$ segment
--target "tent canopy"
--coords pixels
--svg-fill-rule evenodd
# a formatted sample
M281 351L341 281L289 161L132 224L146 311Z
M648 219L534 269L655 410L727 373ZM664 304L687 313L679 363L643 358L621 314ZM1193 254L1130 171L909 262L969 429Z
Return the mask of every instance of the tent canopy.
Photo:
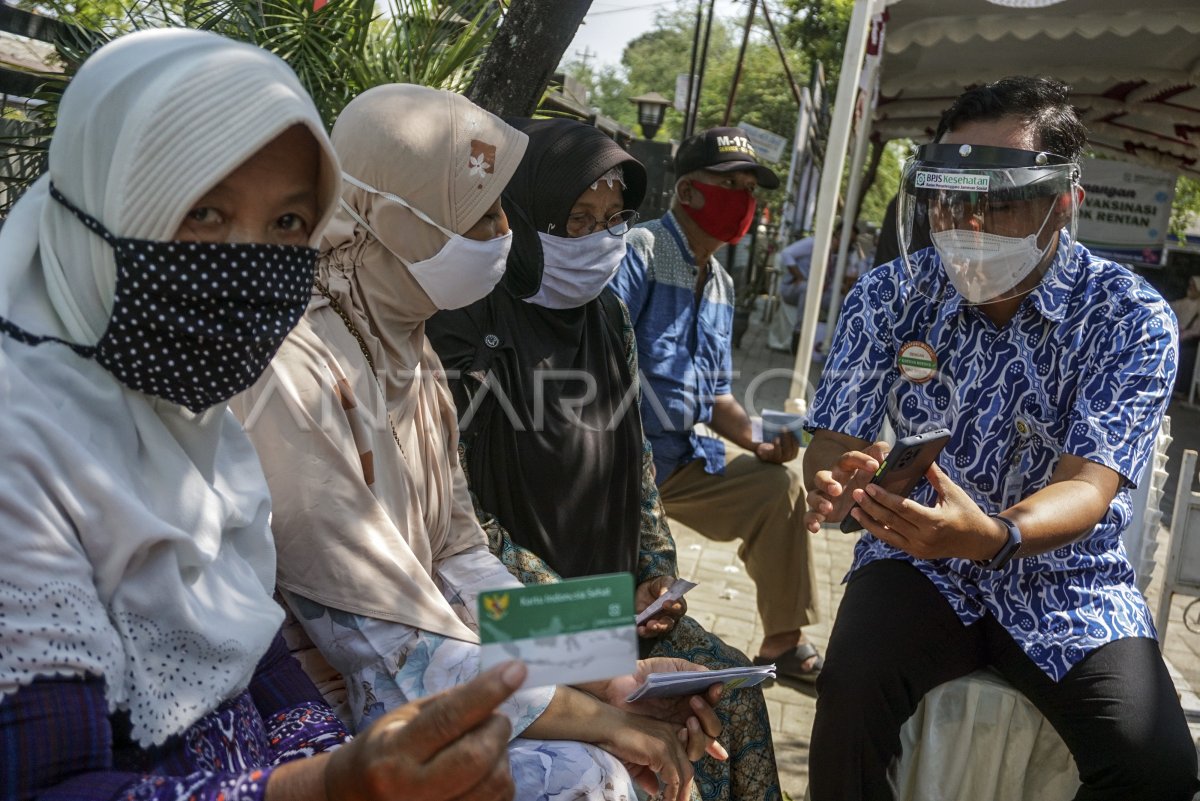
M1072 85L1072 99L1089 130L1090 145L1101 155L1135 161L1200 177L1200 0L999 0L890 0L874 129L884 139L908 137L921 142L931 139L941 112L966 88L1013 74L1041 74L1055 77Z

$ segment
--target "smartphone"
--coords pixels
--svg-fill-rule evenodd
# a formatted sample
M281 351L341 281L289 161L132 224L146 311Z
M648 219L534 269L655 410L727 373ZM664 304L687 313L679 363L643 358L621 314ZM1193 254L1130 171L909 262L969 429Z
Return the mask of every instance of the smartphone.
M950 439L950 430L943 428L899 439L880 465L870 483L879 485L891 493L905 497L909 496ZM852 533L860 530L864 527L848 512L841 524L841 532ZM852 509L858 507L857 502Z

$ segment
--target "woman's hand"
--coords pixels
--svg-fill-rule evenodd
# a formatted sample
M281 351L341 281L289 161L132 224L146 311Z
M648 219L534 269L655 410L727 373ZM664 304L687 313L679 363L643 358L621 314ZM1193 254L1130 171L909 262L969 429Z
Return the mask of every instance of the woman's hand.
M889 492L877 484L854 490L852 494L861 507L849 513L877 538L919 559L958 558L986 561L995 556L1007 541L1007 530L1004 525L987 514L935 464L925 474L939 496L933 508Z
M717 740L722 730L722 725L713 708L723 693L723 684L712 684L703 694L643 699L631 703L624 700L644 683L650 673L689 672L708 671L705 667L681 659L661 657L638 661L638 670L632 674L590 684L580 687L601 700L622 710L676 724L686 729L688 758L693 762L707 754L720 761L728 759L728 752Z
M345 746L331 754L325 768L325 790L327 801L385 801L392 799L507 801L513 798L514 790L507 754L510 725L507 719L494 710L522 684L527 671L524 665L513 661L484 672L472 681L441 694L411 702L388 713Z
M644 638L653 638L660 637L670 632L675 626L678 620L686 613L687 607L686 602L682 599L666 603L656 615L637 627L638 636ZM639 614L661 595L667 592L676 579L672 576L660 576L648 580L640 584L635 591L635 611Z
M692 729L688 727L686 735L679 725L621 711L612 707L606 707L611 720L602 726L601 736L594 743L620 759L635 782L652 795L662 792L662 801L687 801L690 795L693 773L690 757L686 749Z

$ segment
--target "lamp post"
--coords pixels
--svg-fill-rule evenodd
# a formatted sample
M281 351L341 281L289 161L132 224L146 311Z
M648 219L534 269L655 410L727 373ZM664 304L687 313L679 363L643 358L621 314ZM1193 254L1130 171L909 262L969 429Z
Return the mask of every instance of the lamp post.
M671 101L655 91L630 99L638 107L638 120L644 137L649 140L653 139L663 121L666 108L671 105Z

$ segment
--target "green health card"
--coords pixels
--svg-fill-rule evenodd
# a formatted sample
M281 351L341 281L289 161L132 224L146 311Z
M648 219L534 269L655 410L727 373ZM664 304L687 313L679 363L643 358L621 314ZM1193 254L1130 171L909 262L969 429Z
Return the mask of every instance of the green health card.
M559 583L508 588L482 592L478 597L478 616L482 648L481 668L485 670L497 664L514 659L523 661L530 669L524 687L589 682L632 673L636 670L637 645L632 575L624 573L570 579Z

